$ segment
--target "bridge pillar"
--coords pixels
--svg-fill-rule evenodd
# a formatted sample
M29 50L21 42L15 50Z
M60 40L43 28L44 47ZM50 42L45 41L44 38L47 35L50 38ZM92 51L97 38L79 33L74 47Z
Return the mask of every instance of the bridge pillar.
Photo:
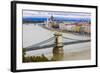
M62 34L59 32L57 32L54 34L55 38L55 47L53 49L53 60L61 60L63 57L64 52L63 51L63 47Z

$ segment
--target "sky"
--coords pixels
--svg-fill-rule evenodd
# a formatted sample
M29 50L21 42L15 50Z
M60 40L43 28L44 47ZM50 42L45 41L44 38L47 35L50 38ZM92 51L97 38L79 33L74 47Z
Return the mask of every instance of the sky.
M32 10L34 11L30 10L23 10L23 16L26 17L32 16L37 17L43 17L41 16L45 17L49 17L51 15L55 16L59 16L62 17L60 16L65 17L78 17L83 18L81 17L90 18L91 14L90 13L76 12L55 12L51 11L53 12L49 11L36 11Z

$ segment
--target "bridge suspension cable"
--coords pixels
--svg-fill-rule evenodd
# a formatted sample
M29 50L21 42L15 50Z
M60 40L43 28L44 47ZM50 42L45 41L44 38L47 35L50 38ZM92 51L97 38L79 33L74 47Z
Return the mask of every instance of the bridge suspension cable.
M49 41L55 40L55 37L51 37L51 38L45 40L39 43L26 47L25 47L27 51L35 50L42 49L55 46L56 44L54 42L47 45L47 44L44 43L46 43L51 42ZM62 38L67 39L73 40L74 41L67 42L63 42L63 45L67 45L79 43L90 42L91 40L90 39L84 40L74 39L62 36ZM46 44L44 45L42 44Z
M26 48L30 48L34 46L35 48L35 46L39 46L45 43L52 41L54 38L55 37L52 37L48 39L36 44L26 47Z
M74 39L62 36L64 39L69 39L71 40L82 41L78 39Z

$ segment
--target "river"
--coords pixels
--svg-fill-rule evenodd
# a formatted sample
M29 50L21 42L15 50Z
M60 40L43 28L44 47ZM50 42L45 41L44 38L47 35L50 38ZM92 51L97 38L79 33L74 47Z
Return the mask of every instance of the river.
M54 35L55 31L52 31L45 29L38 25L30 24L23 24L23 48L27 47L40 42L45 40L49 38L54 36L53 33ZM63 60L67 60L66 59L68 60L79 59L90 59L90 50L91 52L90 47L91 49L90 45L90 42L85 42L87 43L82 43L70 45L64 45L63 49L64 51L64 56ZM52 54L53 46L52 48L48 48L39 50L30 51L26 52L26 56L34 56L32 55L37 56L41 56L39 55L43 54L50 59L53 57L53 52ZM69 33L63 33L63 36L74 39L82 40L86 39L90 39L90 37L86 36L76 35ZM66 41L68 41L67 39ZM67 59L66 57L67 55Z

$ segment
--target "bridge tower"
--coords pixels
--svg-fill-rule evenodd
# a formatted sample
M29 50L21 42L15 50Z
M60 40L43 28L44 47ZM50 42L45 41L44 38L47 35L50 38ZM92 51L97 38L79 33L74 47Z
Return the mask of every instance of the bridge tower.
M55 45L53 49L53 60L61 60L63 57L64 52L63 51L63 44L62 33L58 32L57 32L54 34L55 38Z

